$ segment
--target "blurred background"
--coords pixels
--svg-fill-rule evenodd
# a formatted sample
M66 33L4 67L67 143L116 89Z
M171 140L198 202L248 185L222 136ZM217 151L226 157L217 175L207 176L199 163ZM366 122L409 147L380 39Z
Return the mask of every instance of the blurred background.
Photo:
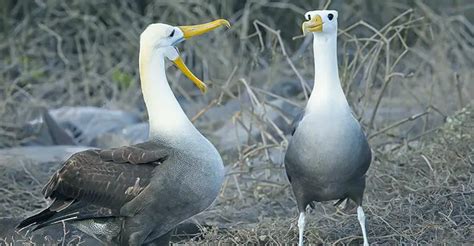
M282 159L288 141L292 119L304 106L313 86L312 36L301 36L301 25L305 11L328 8L339 11L338 62L342 86L357 118L361 121L375 155L367 180L366 199L369 241L378 244L456 244L473 242L473 142L474 125L472 107L474 92L474 2L467 0L415 0L381 1L372 0L332 1L274 0L270 1L162 0L113 1L1 0L0 5L0 216L0 244L14 241L79 244L91 239L68 227L26 236L13 233L14 222L35 212L47 205L41 194L41 188L51 174L74 152L93 147L105 148L141 142L147 139L147 116L140 89L138 66L139 35L149 23L160 22L175 25L197 24L220 18L228 19L233 27L228 30L222 29L180 44L179 50L192 71L211 86L204 96L170 63L167 73L172 89L188 116L202 133L217 147L225 162L227 174L221 193L213 207L190 221L202 226L196 237L174 238L180 242L255 244L295 243L297 239L295 202L285 175ZM316 244L361 244L360 231L353 207L337 208L328 203L317 206L308 218L307 241Z

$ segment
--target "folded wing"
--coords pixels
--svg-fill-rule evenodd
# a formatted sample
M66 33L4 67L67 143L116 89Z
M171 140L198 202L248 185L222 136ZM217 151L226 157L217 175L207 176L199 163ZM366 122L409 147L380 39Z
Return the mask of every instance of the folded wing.
M146 142L140 144L105 150L89 150L77 153L70 157L64 164L51 178L43 190L44 197L54 200L49 208L23 221L18 227L20 229L32 225L41 225L41 227L53 222L57 222L59 218L64 219L85 218L80 214L86 206L102 207L110 210L109 216L117 216L122 206L136 197L149 183L156 166L168 158L170 153L169 149L154 142Z

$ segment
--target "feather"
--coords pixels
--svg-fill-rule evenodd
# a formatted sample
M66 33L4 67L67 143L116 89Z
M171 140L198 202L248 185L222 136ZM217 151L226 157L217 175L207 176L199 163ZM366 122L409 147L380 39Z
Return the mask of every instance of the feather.
M22 221L16 228L21 229L33 225L37 225L35 230L62 220L82 220L96 217L90 211L86 213L87 208L92 206L96 209L103 207L118 212L122 206L136 197L149 183L155 167L169 156L169 148L159 148L163 146L153 142L146 142L141 144L105 150L87 150L72 155L52 177L42 190L45 197L53 199L53 203L46 209L41 212ZM106 216L112 216L111 212ZM102 213L99 217L105 217Z

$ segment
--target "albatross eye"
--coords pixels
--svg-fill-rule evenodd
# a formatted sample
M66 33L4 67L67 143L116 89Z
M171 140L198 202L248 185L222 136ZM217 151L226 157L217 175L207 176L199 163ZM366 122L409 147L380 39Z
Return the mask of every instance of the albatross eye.
M175 32L174 28L173 30L170 34L169 37L173 37L175 33Z
M310 20L311 18L310 14L306 15L306 20Z
M334 15L330 13L331 14L327 14L329 15L327 16L329 20L332 20L334 16Z

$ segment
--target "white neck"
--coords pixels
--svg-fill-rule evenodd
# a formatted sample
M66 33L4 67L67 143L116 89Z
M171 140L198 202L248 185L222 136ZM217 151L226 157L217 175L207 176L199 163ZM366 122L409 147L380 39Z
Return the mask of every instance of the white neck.
M337 51L337 33L314 33L313 45L314 59L315 73L313 90L309 99L307 106L307 111L320 110L323 108L327 108L331 110L338 108L348 108L348 104L341 86L338 72Z
M172 142L179 141L179 136L186 136L189 131L197 131L193 125L189 120L179 104L170 87L166 77L165 68L165 57L162 50L150 48L149 46L141 44L140 49L139 59L140 75L142 91L149 118L149 137L153 138L157 137L168 140Z

